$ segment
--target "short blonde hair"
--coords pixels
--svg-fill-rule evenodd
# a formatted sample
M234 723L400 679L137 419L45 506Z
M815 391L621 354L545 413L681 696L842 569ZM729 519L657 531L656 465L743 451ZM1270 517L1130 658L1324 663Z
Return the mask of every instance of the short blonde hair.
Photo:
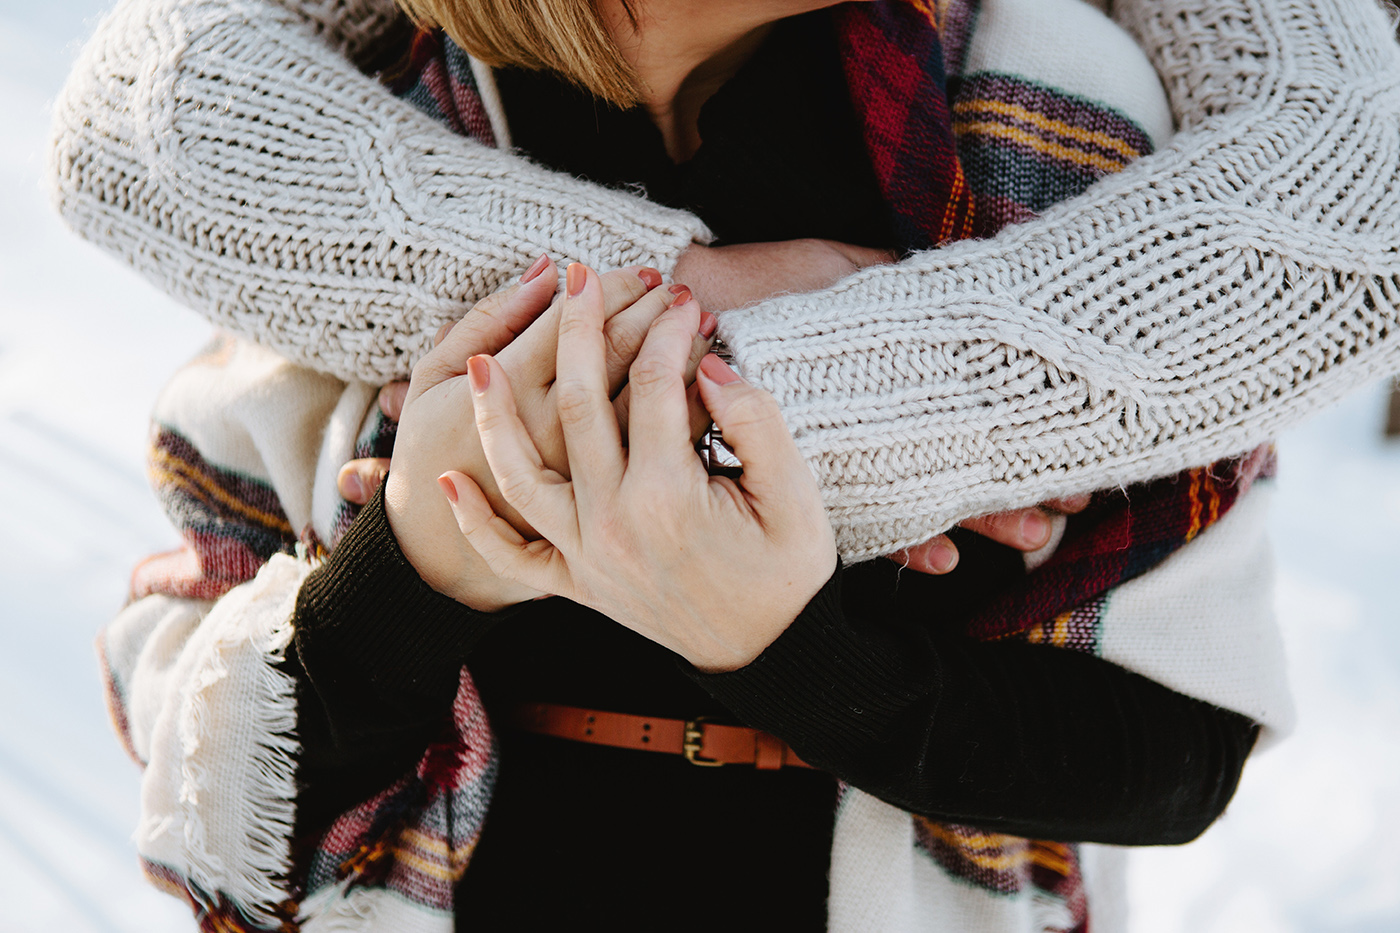
M641 82L613 40L593 0L398 0L399 5L418 26L430 28L440 27L467 52L492 67L510 66L555 72L597 96L625 109L641 102ZM623 8L636 24L630 0L623 0Z

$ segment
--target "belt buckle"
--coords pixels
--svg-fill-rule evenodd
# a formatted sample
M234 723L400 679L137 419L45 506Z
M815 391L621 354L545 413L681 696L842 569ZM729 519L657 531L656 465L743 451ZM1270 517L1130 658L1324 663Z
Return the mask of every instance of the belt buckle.
M707 717L698 717L684 722L682 753L686 761L694 765L704 767L720 767L726 762L697 757L703 746L703 724L707 721Z

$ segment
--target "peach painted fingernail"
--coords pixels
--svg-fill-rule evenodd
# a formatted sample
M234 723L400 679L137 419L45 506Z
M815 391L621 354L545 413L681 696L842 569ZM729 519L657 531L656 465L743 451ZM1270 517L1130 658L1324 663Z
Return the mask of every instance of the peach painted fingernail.
M658 287L662 284L662 277L658 270L648 267L643 267L636 273L649 291Z
M455 485L447 475L445 473L438 478L438 482L448 499L454 504L458 502L458 494Z
M741 377L736 372L717 356L713 354L708 354L702 360L698 369L709 379L717 384L722 386L741 381Z
M671 307L677 307L686 303L692 296L690 289L686 285L677 284L670 286L669 290L675 297L672 303Z
M528 283L539 276L549 264L549 259L547 255L542 254L525 273L520 280L522 285Z
M716 331L718 322L717 317L713 314L707 311L702 311L698 330L699 336L705 339L709 339Z
M490 381L490 369L485 355L472 356L468 361L468 378L473 391L476 395L481 395L488 389Z
M580 263L573 263L568 267L566 275L566 292L568 297L575 297L584 289L587 279L587 268Z

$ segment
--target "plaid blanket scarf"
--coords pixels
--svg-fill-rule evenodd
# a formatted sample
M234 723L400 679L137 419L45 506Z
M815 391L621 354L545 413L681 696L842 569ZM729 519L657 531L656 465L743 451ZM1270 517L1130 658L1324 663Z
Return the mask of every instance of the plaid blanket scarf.
M1131 120L1093 103L1002 74L961 76L961 61L977 15L977 0L878 0L834 9L849 86L873 166L905 250L919 250L961 238L990 235L1006 224L1025 219L1151 150L1150 140ZM1255 479L1272 471L1272 454L1265 450L1143 485L1096 494L1088 510L1069 519L1064 537L1049 560L1009 591L995 594L962 622L969 635L982 639L1016 638L1094 653L1100 611L1111 590L1153 568L1223 516ZM470 680L465 674L456 706L457 737L427 751L417 771L341 818L324 837L296 898L282 907L282 929L294 929L307 900L387 887L400 901L451 915L454 890L480 830L480 813L494 771L492 741ZM189 441L168 425L155 431L150 470L158 492L186 539L185 549L146 561L133 575L133 594L161 593L212 599L249 578L275 553L292 553L298 539L269 486L206 463ZM1077 845L996 835L913 816L918 851L957 878L1000 894L1028 891L1055 905L1058 919L1045 929L1087 930L1088 916ZM438 32L421 32L385 82L426 114L490 146L497 144L466 53ZM159 884L190 899L206 930L268 929L161 866L147 866ZM374 410L359 439L356 456L388 456L395 428ZM347 528L355 512L346 504L336 523L337 534Z

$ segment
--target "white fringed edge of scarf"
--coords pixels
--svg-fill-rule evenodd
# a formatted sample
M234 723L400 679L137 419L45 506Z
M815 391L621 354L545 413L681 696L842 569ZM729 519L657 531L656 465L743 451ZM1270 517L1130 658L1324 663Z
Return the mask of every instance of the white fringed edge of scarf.
M345 890L343 886L336 886L319 892L305 902L301 930L305 933L453 933L455 922L453 913L437 911L409 901L384 888Z
M252 921L277 925L272 909L288 895L278 882L290 869L290 841L295 813L297 756L295 680L277 668L292 637L291 618L297 591L311 565L278 554L252 579L222 598L179 648L179 655L170 666L166 689L179 692L175 710L157 720L152 731L153 752L142 782L143 818L135 836L142 857L173 870L202 891L222 893Z

